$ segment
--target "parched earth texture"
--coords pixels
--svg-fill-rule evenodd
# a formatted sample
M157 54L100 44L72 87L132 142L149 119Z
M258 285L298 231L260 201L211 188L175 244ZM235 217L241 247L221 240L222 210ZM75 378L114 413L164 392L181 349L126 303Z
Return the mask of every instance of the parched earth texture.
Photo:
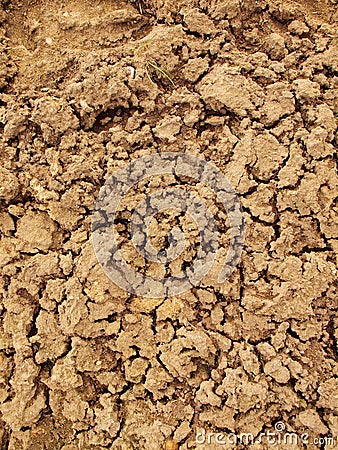
M338 85L337 2L332 0L285 1L219 0L163 0L135 1L95 0L0 1L0 105L1 173L0 398L0 450L142 449L146 450L235 448L233 444L195 443L198 432L231 434L273 432L281 422L286 431L310 435L308 444L238 443L237 449L333 449L338 447L337 282L337 142ZM176 297L152 299L127 294L107 277L95 256L91 239L91 215L100 189L116 169L141 156L170 151L190 153L213 163L227 176L242 202L246 226L246 241L240 262L230 278L220 286L216 282L217 266L194 288ZM195 255L197 232L189 218L167 214L152 220L151 237L158 247L165 245L165 236L173 223L185 230L191 245L176 268L190 262ZM128 241L128 216L134 203L132 199L121 209L117 228L127 261L140 266ZM221 232L221 252L226 250L227 218L207 186L190 186L211 203ZM189 185L189 173L179 181L156 176L134 189L135 203L146 192L170 185ZM147 266L148 273L160 277L164 269L159 265Z

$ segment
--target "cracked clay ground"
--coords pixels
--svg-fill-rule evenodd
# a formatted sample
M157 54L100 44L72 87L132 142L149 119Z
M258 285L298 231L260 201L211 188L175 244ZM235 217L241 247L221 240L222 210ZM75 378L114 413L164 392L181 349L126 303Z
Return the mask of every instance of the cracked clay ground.
M281 1L225 0L72 0L66 1L0 0L0 248L1 270L0 297L0 450L123 450L314 449L331 450L338 448L337 279L338 225L337 215L338 7L336 0ZM146 192L168 186L185 185L209 202L220 231L220 260L196 287L178 296L167 298L143 298L127 293L106 276L95 256L91 239L92 212L98 192L114 171L141 156L170 151L188 153L211 162L227 176L242 202L246 228L246 240L240 262L226 283L217 284L217 275L228 244L227 218L208 186L190 184L190 178L156 177L139 184L120 210L117 228L126 261L153 277L163 277L168 269L154 263L142 268L128 240L128 215ZM191 245L170 270L180 270L195 258L198 233L189 217L167 213L153 219L149 232L157 249L166 245L165 237L174 224L183 230ZM252 444L208 441L196 443L196 433L251 434L274 432L281 423L289 433L308 434L308 442L270 444L266 439ZM148 65L147 60L165 69L164 73Z

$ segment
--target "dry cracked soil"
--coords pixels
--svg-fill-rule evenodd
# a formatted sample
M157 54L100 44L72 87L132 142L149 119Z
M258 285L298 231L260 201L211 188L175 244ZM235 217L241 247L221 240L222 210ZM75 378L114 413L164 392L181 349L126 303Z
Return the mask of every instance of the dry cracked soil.
M337 280L338 223L337 218L338 9L336 0L279 1L275 0L139 0L129 2L113 0L0 0L0 202L1 259L0 314L0 450L174 449L333 449L338 447ZM96 197L113 172L138 157L168 151L189 153L211 162L227 176L242 202L247 234L241 260L229 279L221 285L216 283L217 264L196 287L176 297L147 299L126 293L106 276L95 256L91 239L91 219ZM189 172L184 178L154 177L139 184L119 212L117 229L126 260L141 271L143 262L136 257L128 239L128 214L147 192L163 187L190 184ZM172 271L184 268L195 258L199 232L189 218L172 212L154 218L149 230L155 246L163 248L168 231L173 225L186 232L190 245ZM208 187L195 184L190 189L207 198L221 232L220 253L225 253L228 227L226 216ZM257 442L225 442L225 436L252 433ZM150 276L163 277L168 269L151 263L145 269ZM281 439L286 431L310 437L287 445ZM256 439L260 434L279 430L279 443Z

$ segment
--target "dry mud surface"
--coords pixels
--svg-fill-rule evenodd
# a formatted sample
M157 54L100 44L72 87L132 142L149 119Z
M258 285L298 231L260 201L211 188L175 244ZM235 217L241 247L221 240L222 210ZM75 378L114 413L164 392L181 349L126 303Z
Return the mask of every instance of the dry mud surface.
M130 1L0 1L0 81L1 197L0 374L0 450L158 449L233 448L232 444L195 444L196 432L251 433L274 431L276 423L282 422L288 431L310 434L309 443L240 445L236 448L270 449L337 449L338 422L337 307L337 131L338 93L337 5L335 1L170 0ZM175 298L153 299L131 296L109 280L96 260L90 237L92 211L97 194L114 170L142 155L177 150L207 159L225 173L241 198L246 222L246 242L239 266L222 286L215 283L216 266L197 287ZM183 256L188 263L194 256L194 228L188 218L161 216L152 225L152 238L160 248L173 222L190 231L191 249ZM129 201L118 222L127 260L138 266L127 241ZM150 183L137 186L135 199L148 189L162 187L178 180L155 178ZM226 219L220 210L215 214L226 246ZM146 65L149 60L171 72L175 86L162 73ZM161 266L148 266L149 274L163 276ZM314 437L333 437L337 440L315 443ZM205 187L205 196L212 202L212 193Z

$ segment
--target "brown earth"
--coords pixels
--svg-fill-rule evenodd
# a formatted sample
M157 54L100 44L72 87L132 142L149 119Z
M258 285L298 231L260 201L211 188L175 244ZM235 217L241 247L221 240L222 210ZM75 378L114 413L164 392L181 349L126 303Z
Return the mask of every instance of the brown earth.
M337 217L337 143L338 84L337 1L170 0L132 1L0 1L0 61L1 217L0 449L20 450L133 449L234 448L230 445L195 445L196 432L251 433L274 431L276 423L283 422L289 432L309 433L311 443L291 448L328 449L338 448L337 281L338 222ZM244 208L247 236L241 262L229 280L217 287L213 270L196 289L170 299L136 299L108 280L95 257L90 239L91 215L98 191L115 169L140 156L162 151L184 151L211 161L226 174L240 196ZM153 225L158 246L175 218L163 218ZM156 69L146 76L146 64L149 60L171 72L175 86ZM291 447L263 442L249 447L259 449ZM335 442L313 443L315 437L333 437ZM215 216L224 229L224 213ZM120 233L129 231L122 219ZM162 178L153 187L166 186Z

